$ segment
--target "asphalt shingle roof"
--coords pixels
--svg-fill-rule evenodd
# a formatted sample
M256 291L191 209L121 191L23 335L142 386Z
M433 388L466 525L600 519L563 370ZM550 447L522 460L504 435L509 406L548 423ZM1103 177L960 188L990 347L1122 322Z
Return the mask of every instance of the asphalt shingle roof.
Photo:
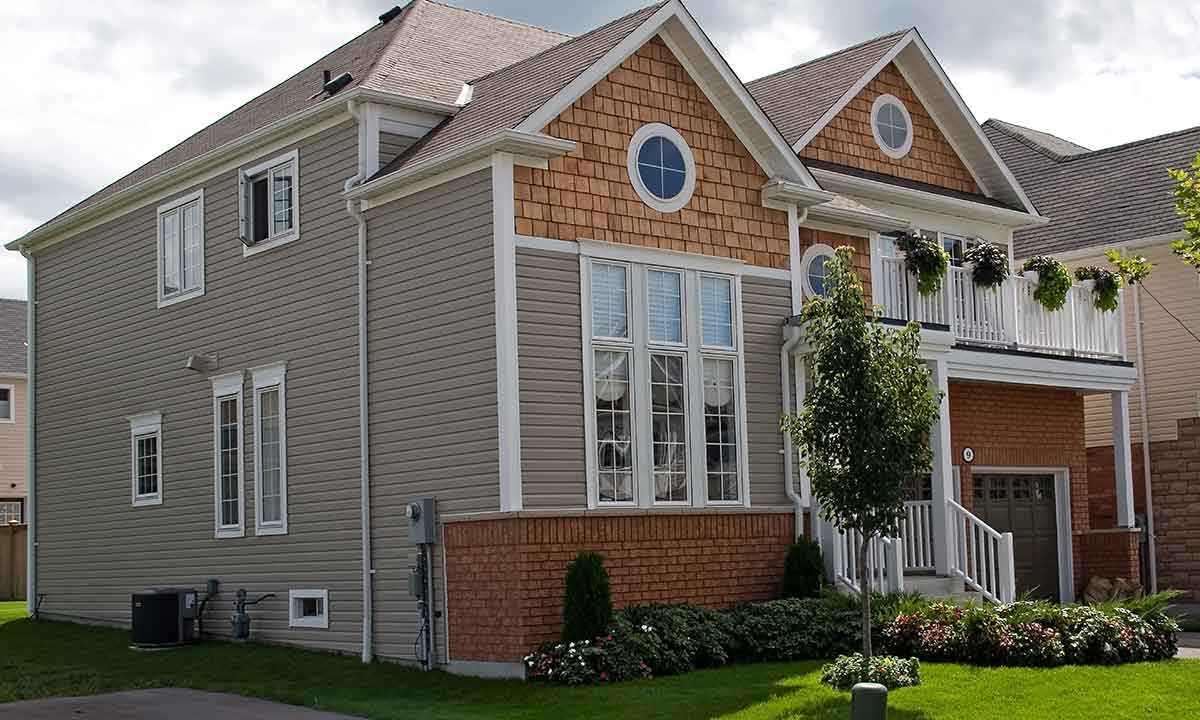
M906 28L849 47L807 62L746 83L747 89L778 128L789 144L794 144L860 79L912 29Z
M26 335L27 303L20 300L0 299L0 373L25 373L27 356Z
M1018 257L1066 252L1087 247L1111 246L1116 243L1181 231L1182 221L1175 211L1168 168L1187 168L1200 148L1200 126L1104 149L1088 151L1077 145L1045 133L990 119L982 125L987 136L1042 215L1051 219L1047 225L1016 231L1013 250Z
M429 0L412 0L388 23L379 23L276 86L258 96L157 157L64 211L60 215L94 204L110 196L325 99L318 95L323 85L323 72L329 70L334 78L347 71L354 78L342 91L359 86L444 103L455 103L464 83L568 40L570 36L479 12L453 7Z

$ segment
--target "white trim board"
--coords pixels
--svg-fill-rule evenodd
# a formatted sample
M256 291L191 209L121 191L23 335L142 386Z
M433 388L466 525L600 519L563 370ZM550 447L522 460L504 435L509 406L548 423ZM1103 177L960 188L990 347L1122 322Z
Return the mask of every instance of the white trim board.
M1131 366L1087 361L1065 357L1061 359L1029 354L972 350L958 345L950 350L948 365L950 378L997 382L1021 385L1034 385L1067 388L1096 392L1128 390L1137 379L1137 369Z
M516 282L515 235L514 156L510 153L500 151L491 157L491 175L493 199L494 267L497 383L496 392L498 423L500 502L501 511L522 510L521 443Z

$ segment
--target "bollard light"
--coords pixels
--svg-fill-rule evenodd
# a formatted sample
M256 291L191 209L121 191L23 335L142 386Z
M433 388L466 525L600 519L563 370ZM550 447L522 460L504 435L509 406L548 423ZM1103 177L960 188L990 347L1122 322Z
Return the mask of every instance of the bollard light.
M887 688L881 684L873 683L858 683L852 687L851 720L885 720L887 713Z

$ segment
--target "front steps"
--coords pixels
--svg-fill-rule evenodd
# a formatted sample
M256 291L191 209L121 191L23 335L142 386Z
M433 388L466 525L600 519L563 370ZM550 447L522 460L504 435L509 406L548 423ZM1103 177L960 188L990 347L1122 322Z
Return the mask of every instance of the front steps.
M984 604L983 596L978 592L966 589L963 579L957 576L939 576L931 574L904 574L904 592L917 592L926 598L945 600L961 606L971 602L978 604Z

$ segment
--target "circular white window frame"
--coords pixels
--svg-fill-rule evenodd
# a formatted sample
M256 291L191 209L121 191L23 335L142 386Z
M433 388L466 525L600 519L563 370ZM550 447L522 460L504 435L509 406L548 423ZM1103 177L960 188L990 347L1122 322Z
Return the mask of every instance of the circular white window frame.
M831 258L836 257L836 252L831 246L821 243L813 245L806 249L802 256L800 268L802 286L807 297L811 298L822 296L813 289L809 275L809 267L812 260L819 255L827 255Z
M910 114L903 102L893 95L889 94L882 94L877 97L871 106L870 123L873 136L878 146L884 154L894 159L900 159L906 156L911 150L914 135L912 119ZM878 130L877 119L880 109L887 104L893 104L899 109L904 118L907 125L906 139L900 148L894 149L888 146L883 140Z
M627 169L630 180L640 199L648 206L660 212L669 213L678 211L690 201L695 190L696 171L694 157L690 148L684 139L673 127L660 123L645 124L635 132L630 141L627 154ZM660 198L646 188L642 180L638 167L638 155L641 147L646 140L660 136L671 141L681 153L685 166L685 177L682 189L676 196L668 200Z

